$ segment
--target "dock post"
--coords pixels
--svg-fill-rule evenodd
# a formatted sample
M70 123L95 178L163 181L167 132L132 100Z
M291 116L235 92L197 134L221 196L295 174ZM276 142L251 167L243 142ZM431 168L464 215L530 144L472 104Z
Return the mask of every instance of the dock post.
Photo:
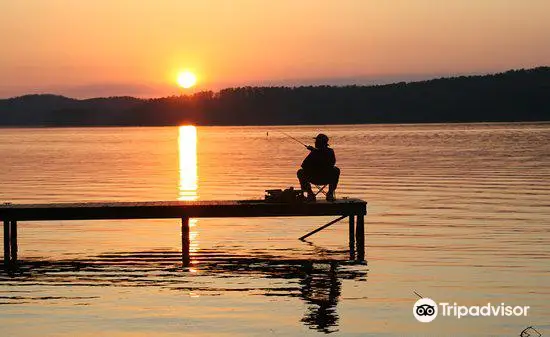
M365 259L365 244L364 240L365 236L364 231L364 215L357 215L356 233L357 253L357 257L359 261L364 261Z
M18 250L17 235L18 237L17 230L17 221L13 220L11 222L10 231L11 243L10 241L11 255L11 266L14 267L17 265L17 258Z
M11 258L10 241L11 243L10 232L10 222L6 220L4 220L4 225L3 223L4 229L4 267L7 269L9 266Z
M182 262L184 267L188 267L190 264L190 238L189 221L189 217L183 217L182 220L181 230L182 248Z
M355 258L355 214L354 216L353 214L349 216L349 246L350 260L354 260Z

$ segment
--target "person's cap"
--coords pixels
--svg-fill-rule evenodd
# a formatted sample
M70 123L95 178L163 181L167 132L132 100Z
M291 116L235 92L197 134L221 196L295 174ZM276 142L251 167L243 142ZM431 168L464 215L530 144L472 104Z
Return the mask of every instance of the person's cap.
M321 133L319 134L313 139L318 140L323 144L328 144L329 138L324 134Z

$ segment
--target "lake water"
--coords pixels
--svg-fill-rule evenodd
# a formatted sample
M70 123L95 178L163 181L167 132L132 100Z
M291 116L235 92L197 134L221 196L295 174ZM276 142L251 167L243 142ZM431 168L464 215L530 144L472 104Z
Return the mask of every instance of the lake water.
M191 270L181 268L179 220L74 221L26 222L19 223L19 254L22 268L14 274L0 273L0 336L9 336L266 336L338 335L355 336L517 336L530 325L544 335L550 335L550 124L438 124L430 125L300 126L276 127L212 127L23 129L0 129L0 202L25 203L43 202L262 199L265 189L299 186L294 175L307 151L280 131L309 143L320 130L328 134L342 172L337 198L352 197L368 200L366 223L366 264L348 262L347 222L340 222L302 242L297 238L333 218L191 219ZM420 323L413 317L413 305L418 299L414 292L437 301L472 306L494 305L531 306L526 317L437 317L432 323Z

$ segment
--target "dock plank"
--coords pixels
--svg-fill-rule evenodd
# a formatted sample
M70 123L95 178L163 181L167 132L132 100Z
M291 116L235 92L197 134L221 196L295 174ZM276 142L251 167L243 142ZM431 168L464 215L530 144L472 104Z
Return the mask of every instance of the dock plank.
M359 199L341 199L334 202L319 201L312 203L276 203L259 200L229 200L199 201L158 201L136 202L100 202L78 203L26 204L0 204L0 220L33 221L64 220L153 219L190 217L191 218L253 217L304 216L355 215L366 215L366 202Z

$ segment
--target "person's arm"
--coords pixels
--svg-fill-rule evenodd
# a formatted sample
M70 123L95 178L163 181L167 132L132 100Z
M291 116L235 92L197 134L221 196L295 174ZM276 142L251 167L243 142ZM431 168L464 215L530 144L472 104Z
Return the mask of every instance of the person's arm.
M301 167L306 170L309 169L310 169L314 166L313 159L313 152L310 152L307 157L303 160Z
M333 150L334 149L328 149L330 150L329 153L329 162L330 166L334 166L336 162L336 159L335 154Z

